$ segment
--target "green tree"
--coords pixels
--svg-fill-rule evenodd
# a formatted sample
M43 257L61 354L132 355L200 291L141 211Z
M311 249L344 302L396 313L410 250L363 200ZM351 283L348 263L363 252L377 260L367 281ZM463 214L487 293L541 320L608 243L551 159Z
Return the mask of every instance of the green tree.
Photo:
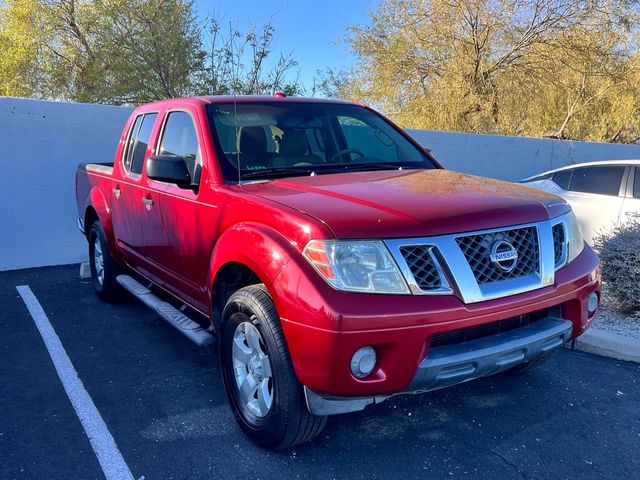
M187 95L193 90L193 79L201 68L204 56L200 48L200 31L189 0L7 0L0 10L0 42L3 54L0 58L0 75L2 79L2 94L65 99L87 102L120 103L142 103L154 99Z
M281 90L289 94L298 93L303 89L297 79L291 80L289 73L297 64L291 54L274 57L273 44L275 29L270 21L260 28L252 24L245 33L232 24L223 32L217 19L212 16L207 22L206 31L197 21L192 0L6 0L0 8L0 95L58 99L117 104L138 104L158 99L193 95L229 94L261 94Z
M103 0L98 11L96 46L90 79L87 86L80 85L83 95L92 102L143 103L153 100L191 95L196 87L197 76L203 67L204 54L201 49L201 33L190 1L176 0Z
M351 70L329 81L328 87L336 89L338 94L349 99L372 103L384 110L403 126L445 130L623 141L633 141L639 133L638 112L640 93L637 86L637 3L621 0L386 0L370 14L370 25L351 27L347 39L358 60Z
M37 0L4 0L4 6L0 8L0 96L19 96L26 97L31 96L40 89L42 72L47 61L45 49L48 33L48 25L44 22L43 7Z

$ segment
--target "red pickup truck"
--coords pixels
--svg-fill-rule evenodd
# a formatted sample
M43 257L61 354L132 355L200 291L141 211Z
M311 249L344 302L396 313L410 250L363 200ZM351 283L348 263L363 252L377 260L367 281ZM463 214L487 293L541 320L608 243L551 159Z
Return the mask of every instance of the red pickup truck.
M131 292L196 343L206 346L217 337L224 384L238 424L251 439L267 448L285 448L311 439L323 429L327 415L357 411L398 394L426 392L499 372L526 370L545 361L555 348L583 333L597 315L601 288L599 259L584 241L570 207L559 197L514 184L460 174L443 169L431 155L404 132L370 108L345 102L278 96L270 97L206 97L161 101L136 108L123 130L113 164L81 164L76 179L79 226L87 238L93 286L101 298L114 301L124 289Z

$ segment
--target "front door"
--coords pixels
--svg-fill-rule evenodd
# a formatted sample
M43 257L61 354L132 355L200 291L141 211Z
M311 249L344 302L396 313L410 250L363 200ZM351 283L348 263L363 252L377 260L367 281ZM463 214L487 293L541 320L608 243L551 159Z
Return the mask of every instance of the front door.
M220 210L214 203L202 201L202 196L212 193L200 188L205 164L200 146L204 133L195 122L195 111L176 110L167 112L158 142L157 155L177 155L185 159L192 178L192 185L188 188L182 188L170 183L147 179L145 195L153 203L143 218L142 228L144 243L144 252L149 268L153 268L153 279L192 306L205 313L209 310L206 284L209 271L209 262L219 227Z

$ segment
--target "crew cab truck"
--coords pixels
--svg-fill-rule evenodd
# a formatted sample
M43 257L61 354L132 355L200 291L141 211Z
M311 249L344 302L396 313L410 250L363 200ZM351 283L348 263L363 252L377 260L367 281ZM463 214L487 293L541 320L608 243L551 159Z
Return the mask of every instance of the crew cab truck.
M556 196L523 186L447 171L425 149L392 123L368 107L336 101L275 96L271 97L204 97L161 101L136 108L122 132L113 164L81 164L76 177L79 226L87 237L93 287L100 298L114 301L124 288L138 297L199 345L217 338L223 380L236 421L250 438L266 448L285 448L311 439L321 431L328 415L357 411L395 395L430 391L499 372L527 370L545 361L556 348L586 331L598 312L601 284L598 258L584 242L571 208Z

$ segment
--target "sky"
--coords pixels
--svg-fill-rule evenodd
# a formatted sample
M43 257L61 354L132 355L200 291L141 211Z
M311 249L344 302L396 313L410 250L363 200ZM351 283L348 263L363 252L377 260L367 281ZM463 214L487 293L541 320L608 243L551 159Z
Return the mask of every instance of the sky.
M272 18L275 29L274 46L274 59L279 52L287 53L293 49L293 56L298 62L299 77L307 89L311 87L317 70L324 70L327 66L338 70L352 64L353 59L346 44L339 41L344 36L349 25L368 23L368 12L379 4L379 0L218 0L196 0L195 4L200 18L203 19L212 12L225 22L238 21L242 31L246 31L250 22L262 25Z

